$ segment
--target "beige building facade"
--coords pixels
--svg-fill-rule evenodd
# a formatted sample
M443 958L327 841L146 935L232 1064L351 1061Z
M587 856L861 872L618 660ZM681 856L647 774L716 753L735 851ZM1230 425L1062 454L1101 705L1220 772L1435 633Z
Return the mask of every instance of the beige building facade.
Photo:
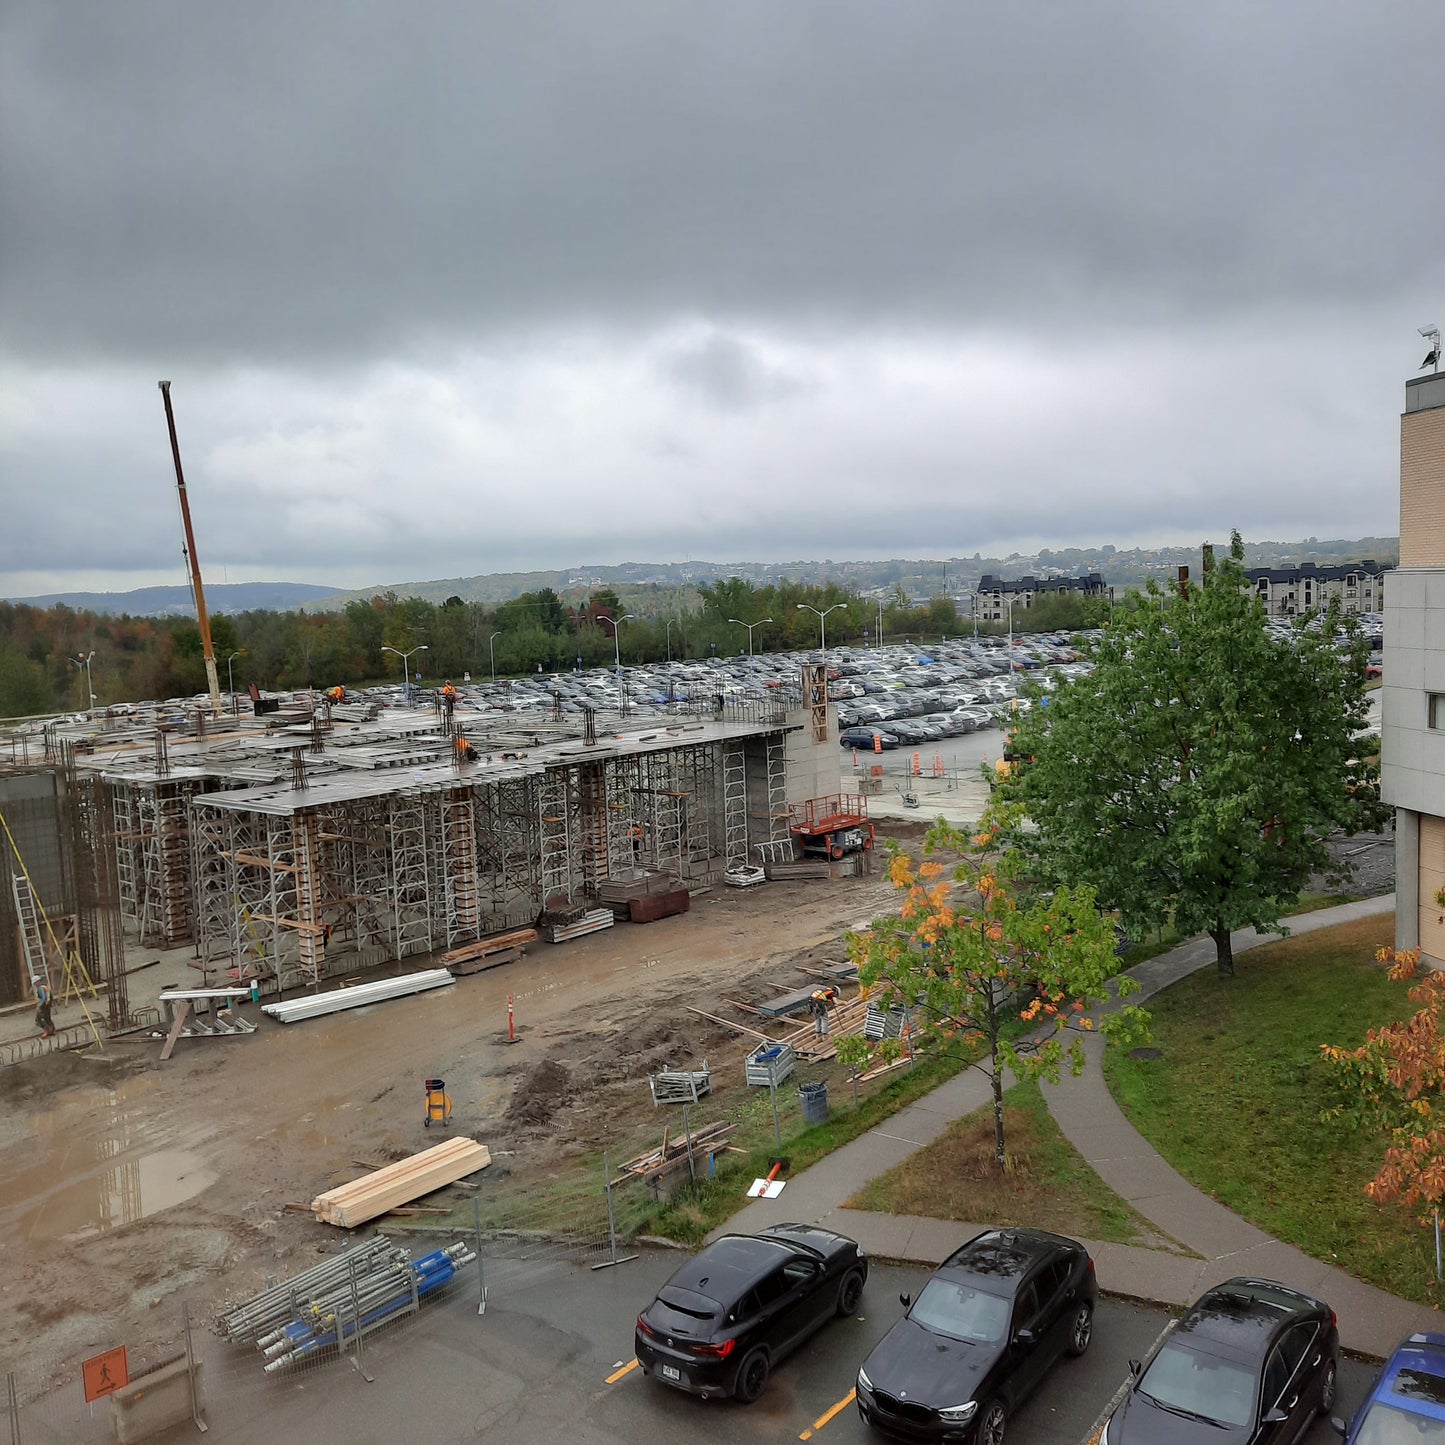
M1445 374L1435 373L1406 381L1406 405L1401 422L1400 565L1391 578L1385 605L1385 656L1382 701L1382 797L1396 809L1397 869L1396 947L1420 949L1427 963L1445 968Z

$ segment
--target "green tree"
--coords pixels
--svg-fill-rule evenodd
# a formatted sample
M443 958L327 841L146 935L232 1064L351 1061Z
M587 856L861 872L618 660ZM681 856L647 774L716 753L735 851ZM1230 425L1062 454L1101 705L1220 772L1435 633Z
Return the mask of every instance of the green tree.
M1091 1011L1106 1001L1105 986L1115 967L1114 926L1097 909L1091 889L1062 887L1045 892L1029 888L1018 848L1000 844L1011 835L1003 808L995 808L972 838L939 821L925 837L922 862L895 850L889 869L890 880L904 896L899 914L876 920L869 931L850 938L850 955L859 965L860 981L877 994L915 1007L914 1046L944 1050L951 1046L983 1052L972 1064L989 1078L994 1110L996 1164L1005 1167L1004 1074L1056 1081L1065 1062L1077 1073L1083 1068L1082 1033L1097 1028L1120 1039L1138 1037L1147 1026L1147 1016L1131 1005L1116 1009L1099 1024ZM1131 978L1118 978L1120 997L1139 988ZM851 1067L859 1060L840 1040L839 1055ZM953 858L951 870L939 858Z
M43 667L15 649L0 650L0 717L14 718L31 716L54 710L55 701Z
M1356 738L1366 719L1363 643L1356 637L1344 651L1333 646L1339 619L1333 612L1280 643L1265 629L1262 604L1245 585L1240 537L1235 533L1228 558L1207 562L1202 582L1175 591L1166 610L1156 589L1143 607L1120 609L1094 653L1094 672L1063 687L1021 719L1013 747L1030 762L1004 785L1023 802L1037 829L1020 839L1048 879L1092 884L1105 908L1117 909L1126 927L1143 932L1170 915L1180 933L1207 932L1215 943L1219 977L1233 976L1230 930L1246 926L1274 932L1313 874L1333 871L1325 842L1329 834L1372 825L1378 809L1360 780Z

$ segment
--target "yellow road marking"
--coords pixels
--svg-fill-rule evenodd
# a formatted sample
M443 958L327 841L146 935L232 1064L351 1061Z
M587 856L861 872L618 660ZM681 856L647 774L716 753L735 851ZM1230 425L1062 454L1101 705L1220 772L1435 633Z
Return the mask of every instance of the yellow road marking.
M616 1383L633 1370L639 1367L639 1361L634 1357L629 1363L623 1366L607 1377L604 1382L610 1385Z
M849 1390L847 1395L835 1404L814 1422L812 1427L802 1432L798 1438L802 1441L806 1441L812 1438L813 1434L826 1426L840 1413L856 1400L856 1388Z

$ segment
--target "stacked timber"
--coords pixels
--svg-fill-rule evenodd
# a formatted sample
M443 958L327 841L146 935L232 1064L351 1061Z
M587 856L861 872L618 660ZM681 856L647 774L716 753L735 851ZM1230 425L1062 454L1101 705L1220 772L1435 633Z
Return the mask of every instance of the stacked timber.
M539 936L536 929L528 927L486 937L451 950L442 956L441 963L455 976L464 976L519 959L526 945L536 941Z
M311 1210L318 1221L351 1228L459 1180L490 1165L490 1150L471 1139L456 1138L366 1175L357 1180L322 1193L312 1201Z
M630 1178L640 1178L650 1183L657 1182L686 1166L690 1155L695 1163L728 1148L727 1140L734 1126L728 1121L705 1126L681 1137L669 1138L670 1126L664 1130L661 1146L622 1164L620 1174L610 1182L616 1187Z
M558 944L612 927L616 921L611 908L584 911L576 921L564 923L543 922L541 929L542 936L551 943Z

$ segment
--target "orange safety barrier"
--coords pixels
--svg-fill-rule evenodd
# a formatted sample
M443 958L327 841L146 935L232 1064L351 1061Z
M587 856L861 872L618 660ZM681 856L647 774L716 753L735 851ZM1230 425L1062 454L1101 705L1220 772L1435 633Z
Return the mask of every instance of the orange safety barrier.
M921 776L921 755L915 751L912 758L912 775L915 777Z
M945 765L941 755L936 754L933 761L932 771L934 778L942 778L945 774Z

